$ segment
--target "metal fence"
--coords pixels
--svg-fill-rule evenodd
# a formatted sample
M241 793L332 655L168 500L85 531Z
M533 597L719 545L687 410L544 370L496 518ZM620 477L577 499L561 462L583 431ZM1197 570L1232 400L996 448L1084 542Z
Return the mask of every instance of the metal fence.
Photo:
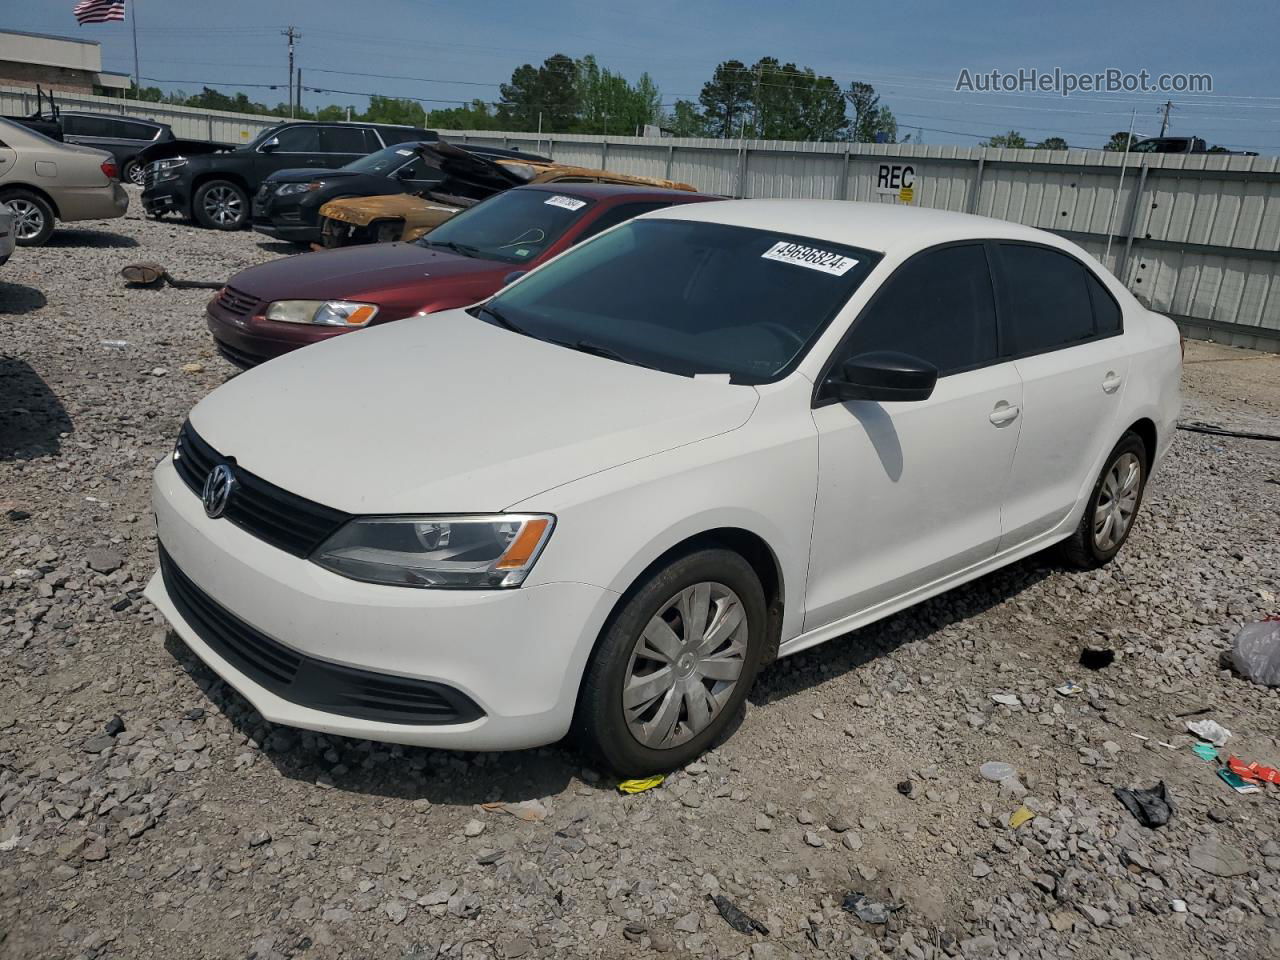
M1212 155L1127 155L1097 150L1056 151L932 146L616 137L463 131L439 131L452 140L536 151L561 162L684 181L704 191L739 197L822 198L901 203L980 214L1052 231L1075 241L1101 261L1152 308L1174 317L1189 335L1254 348L1280 351L1280 157Z
M788 142L461 131L439 131L449 139L539 152L561 162L683 181L705 191L737 197L825 198L901 203L986 215L1052 231L1074 240L1099 259L1152 308L1173 316L1189 335L1254 348L1280 351L1280 157L1209 155L1130 155L1090 150L1055 151L934 146ZM56 93L61 108L153 119L171 125L177 136L243 143L280 119L86 95ZM25 114L37 108L33 91L0 85L0 114Z

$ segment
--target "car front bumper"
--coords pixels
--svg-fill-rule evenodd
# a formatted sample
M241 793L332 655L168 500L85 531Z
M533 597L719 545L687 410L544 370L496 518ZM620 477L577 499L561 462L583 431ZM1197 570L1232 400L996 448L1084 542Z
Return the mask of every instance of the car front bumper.
M144 212L149 215L157 215L167 213L175 213L185 216L190 214L190 196L179 180L169 180L157 185L145 187L141 196Z
M217 347L224 357L237 366L247 369L296 349L337 336L358 332L362 328L293 323L269 320L255 312L247 316L237 316L221 308L215 299L206 309L207 324Z
M206 597L276 645L318 667L442 687L478 708L460 722L390 722L367 710L358 717L341 705L320 710L294 695L288 684L268 685L235 664L223 645L198 618L185 616L161 573L153 577L145 593L191 650L270 721L337 735L453 749L479 750L528 748L557 741L569 730L583 663L617 596L613 592L586 584L562 582L507 590L428 590L385 586L352 581L275 548L226 521L208 519L198 498L181 480L168 456L154 472L153 495L160 543L174 567Z

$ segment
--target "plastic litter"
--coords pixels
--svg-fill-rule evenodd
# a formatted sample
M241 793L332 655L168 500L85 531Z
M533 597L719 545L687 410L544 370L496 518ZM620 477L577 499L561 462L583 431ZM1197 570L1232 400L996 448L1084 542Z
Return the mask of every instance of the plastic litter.
M887 924L891 914L901 907L893 906L872 900L860 892L849 892L844 896L841 906L844 911L856 914L859 919L868 924Z
M1017 829L1035 817L1035 813L1025 806L1021 806L1011 814L1009 821L1010 828Z
M1210 744L1206 743L1197 743L1192 745L1192 749L1195 754L1203 760L1210 762L1215 762L1219 759L1217 749Z
M1280 786L1280 770L1253 762L1247 764L1234 755L1229 755L1227 762L1227 768L1232 772L1245 779L1268 782Z
M1085 647L1081 651L1079 661L1081 665L1088 669L1099 670L1110 666L1115 661L1115 651L1110 649Z
M750 934L756 931L767 936L770 931L764 924L742 911L725 896L708 894L708 898L713 902L723 919L734 929L743 934Z
M1068 681L1055 688L1055 692L1064 697L1073 697L1083 692L1083 687L1071 681Z
M1238 632L1234 641L1231 658L1234 669L1242 676L1262 686L1280 687L1280 617L1272 617L1260 622L1247 624Z
M1212 720L1200 720L1198 721L1188 721L1185 726L1192 733L1217 747L1223 747L1232 736L1231 731Z
M1144 827L1153 828L1166 825L1175 811L1172 800L1169 796L1164 782L1160 781L1153 787L1148 789L1134 788L1115 788L1114 793L1117 798Z
M1226 768L1220 768L1217 775L1236 792L1240 794L1250 794L1262 792L1262 785L1254 781L1248 780Z
M1017 770L1010 764L998 761L991 761L981 765L979 772L984 779L993 782L999 782L1015 775Z
M103 340L99 343L105 347L112 349L125 350L129 345L128 341L122 340Z
M546 819L548 812L546 806L536 799L529 800L515 803L493 802L481 804L482 809L491 812L503 812L526 822L540 822Z
M995 703L1011 707L1021 706L1021 702L1018 696L1014 694L1000 693L998 694L992 694L991 698Z
M657 775L646 778L624 780L618 783L618 788L622 793L631 794L641 793L659 786L665 781L665 775Z

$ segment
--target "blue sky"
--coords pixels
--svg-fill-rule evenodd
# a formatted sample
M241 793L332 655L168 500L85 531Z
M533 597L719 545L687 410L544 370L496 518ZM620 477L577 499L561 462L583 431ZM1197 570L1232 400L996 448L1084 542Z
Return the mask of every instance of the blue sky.
M1171 132L1265 153L1280 153L1280 6L1272 0L1236 0L1229 5L1173 0L1149 7L1082 0L1067 4L918 2L870 4L836 0L645 0L547 0L513 3L418 0L310 0L304 3L239 0L128 0L137 7L142 75L165 81L159 86L196 92L204 81L269 102L284 100L284 93L246 85L286 83L284 25L294 23L303 34L297 50L305 85L354 93L305 94L308 106L330 102L362 104L366 92L452 101L498 98L498 86L515 66L561 52L576 57L593 52L601 63L633 79L648 69L667 102L695 98L718 61L771 55L832 76L843 86L856 79L872 83L898 117L902 133L922 128L925 143L975 145L981 137L1014 128L1033 142L1057 134L1074 146L1100 146L1114 131L1127 129L1135 106L1139 134L1158 133L1157 106L1166 96L956 93L955 80L962 67L974 72L1025 67L1093 73L1111 67L1134 71L1210 73L1214 78L1213 95L1174 95ZM44 0L35 4L9 4L0 27L101 40L106 70L133 72L132 40L127 23L77 27L71 12L75 0ZM327 71L411 75L419 81L382 79Z

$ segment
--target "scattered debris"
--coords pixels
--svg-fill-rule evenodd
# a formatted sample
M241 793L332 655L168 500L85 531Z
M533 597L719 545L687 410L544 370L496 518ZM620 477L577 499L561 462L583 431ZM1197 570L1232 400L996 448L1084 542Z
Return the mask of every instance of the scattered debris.
M31 515L29 512L18 509L10 509L6 511L6 517L11 521L18 522L30 519Z
M180 369L185 373L194 374L203 372L205 368L203 364L198 362L189 362L181 365Z
M180 289L220 289L226 284L222 282L181 280L171 277L163 266L156 263L145 262L124 266L120 272L121 276L131 287L149 287L160 288L166 285Z
M1231 655L1233 667L1238 674L1260 685L1270 687L1280 687L1280 617L1271 617L1263 621L1246 625L1236 634Z
M665 780L665 775L656 775L646 778L622 780L618 785L618 790L627 794L637 794L660 786Z
M1136 788L1115 788L1114 794L1143 826L1153 828L1166 825L1176 810L1168 793L1164 781L1160 781L1154 787L1146 789Z
M1250 794L1263 792L1261 784L1247 779L1224 767L1217 771L1219 777L1231 787L1237 794Z
M1218 753L1216 748L1210 744L1201 742L1192 745L1192 751L1203 760L1210 762L1216 762L1219 758Z
M991 698L995 703L1011 707L1018 707L1022 705L1021 701L1017 695L1006 693L1000 693L996 694L992 694Z
M1115 661L1115 653L1113 649L1085 647L1081 651L1079 659L1080 665L1091 670L1099 670L1110 666Z
M1071 681L1068 681L1055 688L1056 693L1064 697L1073 697L1083 692L1083 687Z
M1188 908L1186 902L1180 899L1173 899L1170 904L1172 911L1176 913L1186 913Z
M1246 779L1268 782L1273 784L1280 785L1280 770L1253 762L1247 764L1234 755L1229 755L1226 766L1234 773Z
M849 892L843 898L841 905L843 910L854 914L865 923L872 924L887 924L891 914L901 909L901 905L892 906L887 904L872 900L860 892Z
M991 761L981 765L979 772L984 779L993 782L999 782L1016 775L1016 770L1012 765L998 761Z
M1010 828L1015 830L1031 820L1035 817L1035 813L1024 805L1020 807L1012 813L1009 819L1009 824Z
M117 714L112 716L105 726L105 733L110 736L116 736L125 731L125 725L121 717Z
M514 803L494 802L480 804L483 809L490 812L503 812L526 822L540 822L546 819L549 812L545 805L537 798Z
M898 783L896 787L897 791L902 795L910 799L915 799L918 795L917 786L914 781L908 779Z
M122 350L126 349L129 345L128 341L122 340L101 340L99 345L112 349Z
M767 936L770 930L762 923L744 912L735 905L725 896L708 894L708 898L713 902L723 919L738 932L749 935L755 931Z
M1232 736L1231 731L1212 720L1201 720L1199 721L1187 721L1186 726L1189 731L1217 747L1223 747Z

